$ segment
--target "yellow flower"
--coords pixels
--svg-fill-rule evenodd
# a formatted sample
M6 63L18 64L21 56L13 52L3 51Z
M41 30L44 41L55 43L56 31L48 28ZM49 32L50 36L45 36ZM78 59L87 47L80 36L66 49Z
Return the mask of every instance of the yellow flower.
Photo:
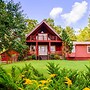
M38 87L42 87L43 85L44 84L39 84Z
M66 82L65 82L68 86L72 85L72 81L67 77L65 77Z
M45 80L41 80L40 82L44 85L45 84L49 81Z
M54 77L58 74L51 74L50 77Z
M90 90L90 88L87 88L87 87L82 90Z
M23 84L34 84L31 82L33 81L29 79L25 79L25 83Z

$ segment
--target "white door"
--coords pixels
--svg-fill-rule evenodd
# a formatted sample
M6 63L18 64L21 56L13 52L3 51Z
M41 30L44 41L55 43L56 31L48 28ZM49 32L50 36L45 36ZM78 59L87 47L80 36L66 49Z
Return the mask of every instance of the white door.
M39 55L47 55L47 45L39 45Z

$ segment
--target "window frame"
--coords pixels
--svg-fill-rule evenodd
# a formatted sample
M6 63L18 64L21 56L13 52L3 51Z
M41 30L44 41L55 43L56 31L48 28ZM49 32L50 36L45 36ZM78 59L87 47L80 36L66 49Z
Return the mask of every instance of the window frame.
M87 53L90 53L89 50L90 46L87 46Z
M55 52L56 51L56 48L55 45L53 45L50 47L50 50L51 52ZM52 48L54 49L52 50ZM54 47L54 48L53 47Z
M72 53L75 53L76 52L76 48L74 44L73 46Z

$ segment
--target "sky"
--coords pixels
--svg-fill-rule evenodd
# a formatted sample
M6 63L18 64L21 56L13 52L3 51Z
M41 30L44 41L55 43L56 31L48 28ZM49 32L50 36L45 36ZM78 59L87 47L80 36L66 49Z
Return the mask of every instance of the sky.
M16 2L20 2L22 7L22 11L23 10L25 11L22 13L26 14L27 18L39 20L37 21L40 22L44 19L49 18L50 18L54 19L55 23L55 25L61 25L63 27L69 26L73 27L76 31L79 29L81 29L85 27L85 25L86 27L88 23L88 19L90 12L90 0L14 0L15 4Z

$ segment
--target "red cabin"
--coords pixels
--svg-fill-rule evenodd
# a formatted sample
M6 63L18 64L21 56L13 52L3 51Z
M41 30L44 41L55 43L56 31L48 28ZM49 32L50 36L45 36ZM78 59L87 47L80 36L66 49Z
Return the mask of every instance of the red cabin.
M33 55L32 54L36 55L37 59L49 59L49 55L54 54L62 55L62 40L59 35L54 31L56 30L54 30L44 21L42 21L38 26L27 35L26 42L30 49L29 50L29 55Z
M19 53L14 50L7 50L5 51L0 54L1 56L1 61L4 62L8 63L9 62L13 62L17 61Z
M86 60L90 59L90 42L73 42L73 48L72 53L67 55L67 59L72 60Z

